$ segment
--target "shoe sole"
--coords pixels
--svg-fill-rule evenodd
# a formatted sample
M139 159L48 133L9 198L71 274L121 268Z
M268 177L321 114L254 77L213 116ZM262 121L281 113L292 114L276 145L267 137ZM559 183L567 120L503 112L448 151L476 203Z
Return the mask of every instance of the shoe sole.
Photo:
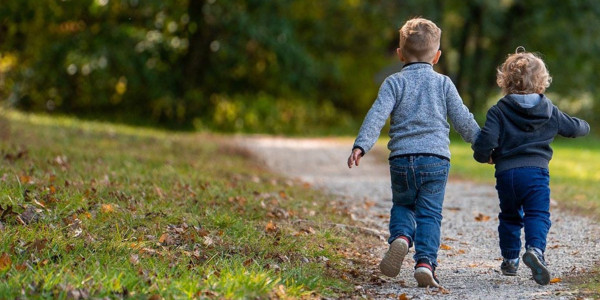
M518 274L515 272L510 272L502 270L501 270L503 275L506 276L515 276Z
M392 242L388 251L380 263L379 267L381 272L385 275L390 277L394 277L398 275L404 258L408 252L408 246L403 240L397 239Z
M423 267L420 267L415 270L414 274L414 278L415 278L418 284L418 287L439 287L439 284L434 280L432 272L427 268Z
M546 267L545 267L537 257L537 256L532 253L526 252L523 256L523 262L531 269L533 278L535 282L541 285L547 285L550 281L550 274Z

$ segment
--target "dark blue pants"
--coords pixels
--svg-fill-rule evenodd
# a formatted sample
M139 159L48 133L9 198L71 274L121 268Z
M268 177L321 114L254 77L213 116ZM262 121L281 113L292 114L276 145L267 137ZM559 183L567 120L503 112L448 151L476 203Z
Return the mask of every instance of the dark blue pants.
M509 259L518 258L521 250L521 229L524 228L525 236L525 247L535 247L545 251L547 235L551 225L549 208L550 204L549 170L535 167L523 167L506 170L496 174L496 188L498 192L500 204L499 224L498 228L500 249L503 257Z

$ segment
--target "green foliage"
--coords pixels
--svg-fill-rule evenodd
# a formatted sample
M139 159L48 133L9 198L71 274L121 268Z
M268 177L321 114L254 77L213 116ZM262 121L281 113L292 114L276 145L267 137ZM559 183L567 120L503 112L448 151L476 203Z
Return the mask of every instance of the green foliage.
M312 123L331 124L330 108L352 110L356 94L365 95L364 88L375 86L369 76L377 66L372 63L360 65L354 63L357 54L377 57L374 62L382 62L381 56L369 54L379 52L389 36L390 26L377 21L383 8L369 3L329 1L317 4L312 1L145 1L54 1L10 1L0 9L2 42L0 48L4 76L0 80L0 97L7 98L10 105L28 110L53 111L92 117L108 117L128 122L143 119L145 123L187 127L200 121L208 127L220 130L280 132L305 132L310 129L299 127ZM219 103L220 99L235 98L236 105L252 111L235 119L245 119L266 113L264 108L251 108L254 99L270 98L271 110L284 108L283 115L289 114L289 107L306 111L305 115L294 116L290 126L287 116L280 118L277 124L255 125L251 119L243 125L218 122L221 117L212 114L229 103ZM326 116L315 112L324 108ZM341 120L349 118L342 113Z
M344 251L365 243L354 241L362 235L324 224L351 222L342 210L332 208L331 199L299 183L274 176L252 161L249 153L227 142L229 138L203 134L180 134L62 118L54 118L1 111L0 125L8 125L0 138L0 263L0 298L72 298L77 294L97 298L148 298L155 295L167 298L268 298L333 297L353 288L347 278L359 262L349 263Z
M259 0L148 0L85 0L81 1L25 0L5 0L0 8L0 99L12 106L25 110L57 112L89 117L189 129L196 127L227 131L282 133L306 133L313 124L331 124L330 114L321 115L312 111L332 106L339 119L331 131L346 127L348 118L361 119L371 104L384 77L400 69L394 54L398 40L397 29L410 17L421 16L434 20L442 29L442 58L436 68L453 79L468 106L475 112L485 111L490 99L495 100L500 92L495 83L495 69L518 45L542 54L554 79L549 92L555 102L568 112L598 123L598 70L600 63L596 56L600 49L600 6L593 0L575 1L412 0L408 1L306 0L263 1ZM273 111L282 105L307 112L292 116L292 125L284 118L277 119L266 108L252 108L256 100L268 98ZM240 113L233 123L216 121L215 111L233 104ZM252 122L253 115L265 116L277 124L257 125Z
M301 134L305 135L322 134L329 134L343 132L351 133L358 126L347 113L338 112L331 102L325 101L321 103L306 103L299 99L280 99L274 98L264 93L260 93L254 96L240 96L228 97L227 95L213 94L211 101L214 110L211 114L213 119L203 120L199 118L195 120L194 124L197 130L215 130L233 132L266 132L278 134Z

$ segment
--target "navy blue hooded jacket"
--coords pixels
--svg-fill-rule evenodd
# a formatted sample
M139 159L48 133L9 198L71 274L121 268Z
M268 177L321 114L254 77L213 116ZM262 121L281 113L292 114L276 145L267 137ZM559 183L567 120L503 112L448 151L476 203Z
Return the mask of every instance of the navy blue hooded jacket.
M508 169L520 167L534 167L547 168L553 153L550 145L557 134L566 137L575 137L587 135L590 130L589 124L583 120L572 117L561 111L547 98L542 94L533 94L523 95L509 94L499 100L497 104L491 107L488 111L485 124L472 147L475 160L482 163L488 162L491 156L497 173ZM535 101L531 102L532 96Z

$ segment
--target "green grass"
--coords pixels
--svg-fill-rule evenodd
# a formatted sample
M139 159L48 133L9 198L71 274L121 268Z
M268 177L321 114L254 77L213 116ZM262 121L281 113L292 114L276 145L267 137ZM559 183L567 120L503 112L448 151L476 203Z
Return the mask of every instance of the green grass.
M358 261L349 262L353 245L363 245L366 238L359 233L328 225L332 223L352 224L341 205L330 205L332 200L302 184L275 176L253 161L249 153L227 142L230 137L205 134L177 133L61 118L25 114L0 110L0 299L25 298L68 298L78 293L95 297L172 298L295 298L336 297L353 291L352 276L361 265Z

